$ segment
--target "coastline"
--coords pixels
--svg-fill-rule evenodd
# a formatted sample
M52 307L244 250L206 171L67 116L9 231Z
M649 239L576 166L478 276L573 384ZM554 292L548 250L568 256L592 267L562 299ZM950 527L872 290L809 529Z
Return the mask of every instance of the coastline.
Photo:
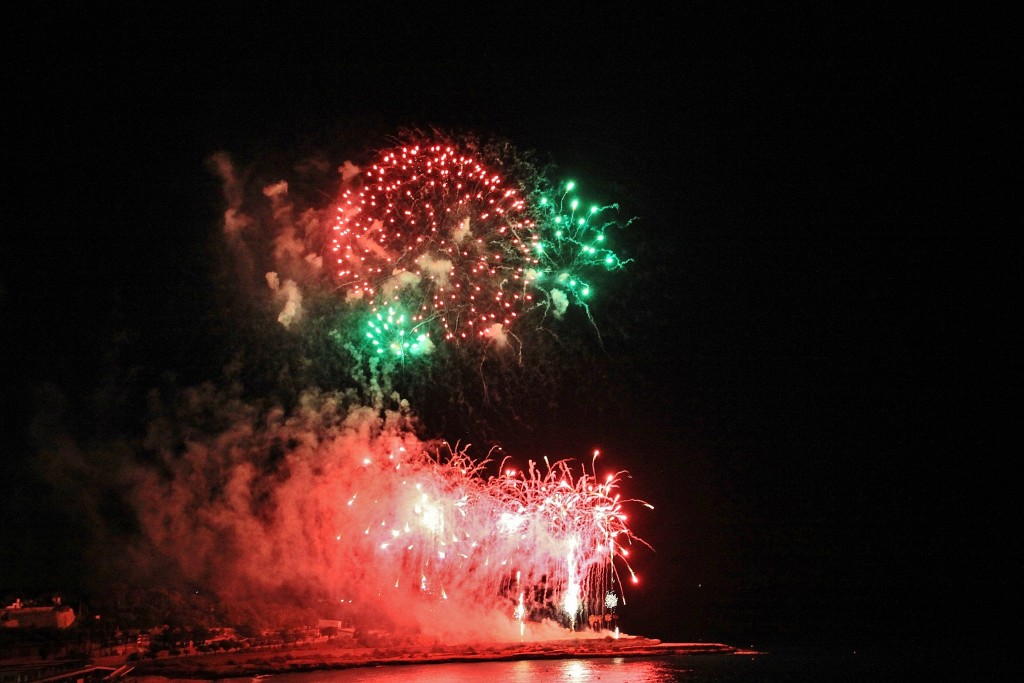
M124 672L123 677L138 683L158 683L165 680L183 681L188 680L205 681L218 679L249 678L266 675L394 665L460 663L538 659L621 657L660 657L676 655L715 654L757 654L720 643L663 643L659 640L632 636L618 638L589 638L528 642L465 644L446 646L359 648L327 644L314 648L198 655L137 662L132 670Z

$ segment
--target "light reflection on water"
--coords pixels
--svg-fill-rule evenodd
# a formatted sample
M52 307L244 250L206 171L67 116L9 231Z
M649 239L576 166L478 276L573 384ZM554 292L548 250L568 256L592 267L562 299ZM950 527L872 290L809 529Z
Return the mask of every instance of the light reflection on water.
M882 654L867 656L849 652L793 652L752 656L719 654L674 656L652 658L579 658L415 665L397 665L265 676L258 679L229 679L218 683L396 683L400 682L505 683L579 683L583 682L614 683L748 683L752 681L827 682L922 679L919 674L945 669L942 661L936 662L914 658L905 661Z
M604 683L660 683L685 680L686 669L668 659L643 660L618 658L528 660L493 662L386 666L343 670L277 675L261 678L260 683L415 683L442 681L456 683L534 683L540 681L574 683L593 681Z

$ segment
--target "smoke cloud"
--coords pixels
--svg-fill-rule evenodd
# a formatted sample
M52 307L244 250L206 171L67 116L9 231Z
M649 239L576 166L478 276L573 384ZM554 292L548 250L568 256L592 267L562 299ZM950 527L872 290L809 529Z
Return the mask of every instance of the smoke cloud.
M608 572L605 538L599 554L587 558L590 528L551 530L551 510L537 511L517 491L549 485L536 475L529 486L491 476L463 452L428 437L409 400L396 388L398 377L418 386L404 356L379 355L361 345L367 328L353 322L365 306L350 290L341 295L325 272L334 258L325 247L337 209L293 190L299 184L336 193L358 181L362 169L350 160L335 169L322 161L296 164L297 182L263 178L251 169L241 173L227 154L213 154L208 163L220 179L226 204L221 227L240 297L265 310L274 330L250 323L273 341L256 353L239 353L218 382L149 392L147 401L150 418L140 438L82 446L40 428L41 448L53 482L75 500L93 533L93 557L118 579L135 584L188 586L212 595L240 621L263 626L308 623L322 617L433 635L449 640L518 639L520 626L513 617L517 604L526 605L529 638L557 637L565 632L552 621L565 594L603 596L617 578ZM508 352L517 338L500 322L487 327L489 341L460 366L426 337L421 353L441 356L438 374L422 371L435 393L438 376L455 388L463 375L477 379L486 363L493 372L492 393L502 375L522 370L522 356ZM594 505L588 498L601 484L574 490L576 479L563 470L554 473L570 486L561 505ZM280 387L299 385L300 390L261 395L243 379L247 373L273 376ZM453 261L423 254L415 264L444 286ZM418 285L421 276L404 269L381 285L387 294ZM541 363L533 363L532 392L556 375ZM569 305L566 294L555 288L549 296L559 318ZM471 236L468 218L452 228L456 245ZM104 498L124 506L114 523L102 511ZM366 249L384 251L373 239L364 238ZM252 356L270 359L257 371ZM608 495L602 515L615 508ZM498 509L511 516L496 524Z

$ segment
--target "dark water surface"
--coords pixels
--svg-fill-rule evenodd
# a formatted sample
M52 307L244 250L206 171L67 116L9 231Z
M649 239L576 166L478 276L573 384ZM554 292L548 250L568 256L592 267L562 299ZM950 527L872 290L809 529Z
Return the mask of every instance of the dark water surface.
M382 683L441 681L456 683L532 683L538 681L564 682L597 681L604 683L656 683L680 681L706 682L753 681L827 681L888 680L901 677L902 666L855 654L787 654L755 655L697 655L655 658L582 658L418 665L402 665L268 676L261 679L262 683Z

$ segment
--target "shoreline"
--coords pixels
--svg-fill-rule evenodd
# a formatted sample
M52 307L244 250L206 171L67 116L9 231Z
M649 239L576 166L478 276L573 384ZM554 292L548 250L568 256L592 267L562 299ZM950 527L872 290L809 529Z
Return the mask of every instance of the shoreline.
M198 655L137 662L123 677L139 683L156 683L162 680L191 680L204 681L365 667L428 664L463 663L543 659L621 657L660 657L678 655L716 654L727 655L758 653L719 643L663 643L659 640L632 636L618 638L594 638L525 642L465 644L447 646L363 648L327 645L314 648Z

